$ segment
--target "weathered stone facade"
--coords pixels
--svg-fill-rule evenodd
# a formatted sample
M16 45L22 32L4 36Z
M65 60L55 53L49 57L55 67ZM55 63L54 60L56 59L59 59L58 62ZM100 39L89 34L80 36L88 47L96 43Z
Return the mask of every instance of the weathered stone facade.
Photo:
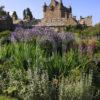
M59 31L64 30L65 27L70 25L73 26L80 24L84 25L83 24L82 22L83 22L88 26L92 26L92 17L88 17L83 20L84 19L80 19L79 22L74 15L73 17L72 10L72 9L71 5L70 7L65 7L62 2L62 0L59 1L59 2L55 0L51 0L51 1L50 5L48 5L45 3L43 7L43 9L44 17L38 25L41 26L48 26L53 28Z
M51 0L51 2L49 6L47 6L46 2L43 7L44 17L42 20L42 24L46 25L47 26L60 26L73 25L77 25L77 21L76 20L72 15L72 10L71 6L69 7L68 8L63 5L62 0L60 0L60 2L53 0Z
M56 0L51 0L51 3L48 7L45 3L44 8L44 18L49 20L53 19L62 18L66 18L66 19L70 17L71 17L72 13L72 8L71 7L67 8L63 6L62 1L60 2L54 1Z

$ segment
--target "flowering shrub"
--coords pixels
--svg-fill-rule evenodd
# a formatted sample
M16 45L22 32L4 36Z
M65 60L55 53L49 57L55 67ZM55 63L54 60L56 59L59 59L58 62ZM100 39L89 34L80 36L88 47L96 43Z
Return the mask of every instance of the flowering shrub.
M58 33L54 31L48 27L40 27L36 26L31 29L24 29L20 27L16 28L14 32L12 33L11 38L12 42L13 40L18 41L30 41L33 39L31 38L38 37L42 37L47 38L51 40L58 41L56 40L62 41L60 40L65 40L69 41L75 39L74 34L72 33L66 33L68 32L64 33Z
M1 76L3 80L4 81L0 82L0 86L1 86L2 83L2 87L0 87L0 92L1 92L1 89L3 94L7 94L8 95L22 100L24 99L29 100L33 100L34 97L34 100L38 100L42 98L43 100L47 100L49 97L49 84L48 75L47 71L39 68L37 68L34 70L31 69L31 68L26 72L21 69L19 69L11 68L10 70L9 68L7 72L5 72L6 76L5 78ZM3 74L5 73L0 73Z
M22 99L31 100L35 99L36 100L42 99L43 100L52 100L59 97L59 100L65 100L69 99L69 100L73 99L80 100L85 92L85 91L89 91L91 83L91 82L88 81L89 77L89 72L92 67L88 65L90 61L84 51L89 52L89 54L92 54L92 51L95 47L95 41L93 40L89 41L84 41L80 40L77 42L75 34L71 33L64 32L62 33L57 33L55 32L51 29L47 27L33 27L32 29L28 29L18 28L12 33L10 38L12 43L1 46L0 51L0 74L1 72L0 79L0 93L9 94L7 95L13 96L22 100ZM85 87L82 87L84 84L85 81L87 83ZM82 53L85 55L80 55L79 49ZM80 48L79 48L77 43L80 43ZM81 74L85 72L85 75Z
M76 71L76 72L73 72L70 74L71 75L66 77L66 78L63 78L61 79L61 83L59 84L59 90L60 90L60 93L59 93L60 95L59 95L59 100L87 100L87 99L92 100L93 94L90 93L90 91L92 87L91 87L91 83L92 83L92 73L90 73L89 75L87 75L87 77L84 77L84 75L82 75L82 77L81 76L80 74L83 74L78 71L78 69L74 69L74 71ZM78 74L78 78L77 78L77 74L74 73L79 72ZM84 78L82 78L83 76ZM72 74L73 74L73 75ZM84 79L84 80L83 79Z
M68 32L64 33L65 32L61 33L58 33L54 31L48 27L40 27L36 26L38 27L34 27L31 29L24 29L20 27L21 28L16 28L16 29L11 35L11 41L14 42L28 42L32 41L31 42L35 40L35 45L40 45L40 47L41 47L48 51L51 47L51 52L53 51L55 52L59 52L57 53L62 54L62 52L66 52L67 49L70 48L74 47L73 46L74 41L75 43L75 35L72 33L66 33ZM68 48L68 44L70 44L70 45Z
M96 47L96 40L93 38L89 39L83 39L79 42L81 42L79 46L79 51L80 49L81 54L86 54L90 57L88 58L92 58L90 59L94 58L92 57L94 53L94 51Z

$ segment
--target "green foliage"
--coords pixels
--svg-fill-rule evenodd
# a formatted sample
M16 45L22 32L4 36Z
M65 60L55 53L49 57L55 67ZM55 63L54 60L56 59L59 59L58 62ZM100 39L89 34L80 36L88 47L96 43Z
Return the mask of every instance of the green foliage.
M95 53L100 53L100 40L97 40L96 43Z
M2 16L6 15L6 12L4 10L4 6L1 6L0 9L0 16Z
M28 8L23 11L23 16L24 18L22 19L32 20L33 18L33 16L31 10Z
M66 26L65 31L70 32L79 33L85 29L87 29L87 26L78 24L79 25L73 26Z
M10 35L11 31L8 30L0 32L0 38L5 37Z
M5 30L7 31L0 32L0 46L2 46L6 44L9 44L11 42L9 36L10 38L11 31Z
M95 35L99 36L100 34L100 25L98 25L100 24L96 25L92 27L88 27L88 28L83 30L80 35L89 36L97 36Z
M82 86L80 82L77 84L74 84L75 80L77 83L80 79L81 75L81 70L87 70L84 68L89 67L85 65L87 65L88 61L87 57L82 55L80 56L78 52L71 49L68 53L63 54L63 56L53 53L53 55L48 57L44 55L44 53L38 45L36 46L33 41L33 43L22 42L18 43L15 42L15 43L7 45L4 46L0 48L0 58L3 62L4 63L0 63L1 67L0 66L1 77L3 81L2 82L2 86L0 87L3 93L17 98L33 100L33 98L36 100L43 98L43 100L47 100L49 97L50 92L49 91L50 85L49 81L53 82L52 81L52 80L56 75L56 78L61 79L64 77L69 76L73 81L71 86L74 88L72 88L67 89L71 92L72 92L71 94L75 94L76 97L82 92L78 93L78 92L83 90L80 90L81 86ZM68 83L64 83L67 88ZM73 89L75 88L75 91L70 90ZM69 95L67 92L69 91L64 92ZM77 85L77 89L75 86ZM73 99L74 97L74 95L73 95ZM61 85L63 84L62 82Z
M13 16L15 20L18 20L18 17L16 11L14 11L12 15L12 18Z
M4 7L5 6L1 6L0 9L0 11L3 11Z
M40 21L41 23L41 19L37 19L33 18L32 22L31 20L33 26L34 25L35 25L39 23Z
M2 47L1 46L0 52L0 56L1 60L8 59L9 59L9 62L11 67L15 67L17 69L21 69L19 68L23 69L28 70L29 67L33 68L43 66L45 70L46 69L47 69L50 77L52 79L55 75L59 77L59 76L64 75L66 76L71 70L77 67L83 70L86 70L84 69L88 66L86 66L88 62L88 58L87 57L82 55L80 57L80 55L77 51L73 51L72 49L67 53L62 56L59 55L54 53L50 56L50 55L47 56L48 51L47 51L44 56L44 52L46 52L39 47L40 46L35 46L34 43L30 42L32 43L17 43L6 45Z
M92 73L88 74L87 77L84 77L84 75L82 75L78 69L74 69L70 75L65 78L65 77L62 78L60 84L59 89L60 91L59 100L88 100L86 99L92 100L93 94L90 93L90 88L92 90L91 84L92 82ZM85 78L82 78L83 77Z
M15 43L17 44L12 44L6 45L3 47L1 47L0 57L1 56L0 58L2 59L3 58L8 58L10 62L10 66L17 68L23 68L24 67L27 71L27 67L33 67L34 63L35 65L36 59L36 47L32 46L35 44L29 43L30 44L26 43Z
M57 77L59 78L60 77L69 75L71 71L72 70L76 68L78 68L82 71L83 69L83 71L87 71L88 66L87 65L89 62L88 57L84 55L82 55L80 56L78 52L74 51L71 49L68 53L64 54L61 58L61 56L57 54L53 54L53 56L50 56L52 57L46 59L44 63L44 68L45 66L48 71L48 73L50 77L49 78L51 79L56 76Z
M90 73L91 69L89 64L90 62L89 58L84 54L80 54L80 52L76 49L69 49L67 52L63 53L62 51L62 55L60 55L56 52L52 52L52 45L47 40L45 44L40 44L35 40L37 39L33 39L33 41L29 42L14 42L9 44L5 44L0 47L0 93L15 97L19 99L33 100L33 98L36 100L42 99L45 100L49 100L50 96L50 90L52 87L51 85L53 84L52 81L55 78L57 78L59 82L59 100L68 100L66 99L72 100L77 99L75 100L79 100L84 96L85 98L85 96L89 98L90 95L91 98L91 93L89 94L89 93L91 89L92 73ZM10 35L10 32L6 31L1 33L1 38L5 37ZM99 42L96 44L99 45Z
M5 96L0 96L0 100L18 100L16 99Z
M80 25L72 26L67 26L65 29L65 31L71 32L78 33L79 36L97 36L95 35L99 36L100 34L100 24L97 24L97 25L89 27Z

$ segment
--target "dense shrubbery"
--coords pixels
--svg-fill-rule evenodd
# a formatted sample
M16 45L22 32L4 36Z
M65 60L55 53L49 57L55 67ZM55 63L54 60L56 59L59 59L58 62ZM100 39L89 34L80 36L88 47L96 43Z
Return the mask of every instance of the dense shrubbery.
M7 31L0 32L0 46L6 44L10 43L10 40L11 32L7 30Z
M10 32L11 34L11 32L7 30L7 31L0 32L0 39L3 37L7 37L11 35Z
M42 53L41 48L40 50L37 46L36 49L32 44L20 43L16 44L18 43L3 47L2 47L0 52L1 64L0 63L1 80L5 80L3 81L1 81L0 87L2 91L2 93L19 98L25 98L29 100L31 99L29 98L34 98L35 100L39 100L39 98L44 98L43 100L47 100L46 98L50 98L49 95L52 94L48 91L53 91L49 89L54 88L56 87L54 86L53 88L53 78L55 79L56 77L59 82L59 84L56 84L59 86L61 78L62 79L64 75L65 77L69 75L74 76L70 74L73 73L73 70L77 70L76 71L77 76L75 77L79 79L76 79L73 77L70 79L73 80L75 79L76 82L80 80L81 78L81 70L86 71L88 68L87 63L88 65L88 59L84 57L84 59L80 58L79 55L72 50L70 50L65 56L64 54L62 58L61 56L55 54L51 57L49 58L45 58L45 57ZM67 85L66 82L65 84ZM63 90L63 87L62 88ZM35 99L36 98L38 99Z
M91 63L93 59L93 51L95 48L95 39L89 40L82 40L75 36L75 34L67 32L68 33L57 33L48 28L42 27L35 27L31 29L26 29L18 28L10 35L4 35L5 36L10 36L10 41L7 45L5 42L1 45L0 50L0 93L6 95L14 97L23 100L23 99L30 100L62 100L87 100L87 98L91 100L94 98L97 98L99 94L99 90L95 90L95 86L93 89L93 77L95 73L94 72L97 68L96 64ZM4 36L2 35L7 33L6 32L1 35L2 36ZM91 57L89 56L92 55Z
M99 36L100 34L100 24L97 24L97 25L89 27L80 25L74 26L70 26L66 27L66 31L71 32L77 33L81 36L87 36L85 37L90 36L97 36L95 35Z

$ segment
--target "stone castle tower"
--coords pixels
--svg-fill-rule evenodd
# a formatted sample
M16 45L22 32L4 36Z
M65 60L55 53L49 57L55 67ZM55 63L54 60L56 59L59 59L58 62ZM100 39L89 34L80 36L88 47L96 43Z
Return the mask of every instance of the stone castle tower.
M45 2L44 6L43 10L44 8L44 18L47 19L51 20L53 19L57 19L60 18L58 19L64 18L69 19L67 18L72 17L72 10L71 6L68 8L64 7L62 1L62 0L59 1L61 2L54 1L56 0L51 0L51 2L49 6L47 6Z

